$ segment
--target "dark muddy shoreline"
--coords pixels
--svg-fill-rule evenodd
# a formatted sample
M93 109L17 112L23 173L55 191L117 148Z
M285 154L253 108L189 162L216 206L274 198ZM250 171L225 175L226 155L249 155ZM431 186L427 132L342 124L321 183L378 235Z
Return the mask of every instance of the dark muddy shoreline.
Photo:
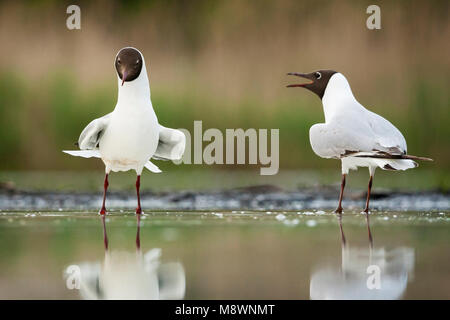
M337 202L338 190L334 188L315 188L301 189L294 191L285 191L275 186L265 185L219 191L202 192L194 191L157 192L146 191L141 194L142 204L147 210L327 210L334 209ZM0 210L97 210L101 200L101 193L73 192L24 191L2 189L0 193ZM413 192L384 191L380 190L372 192L371 207L376 210L417 211L443 211L450 210L450 194L437 191ZM110 209L129 209L135 206L136 198L133 192L113 191L108 193L107 203ZM344 206L349 209L356 210L363 207L366 193L349 190L345 193Z

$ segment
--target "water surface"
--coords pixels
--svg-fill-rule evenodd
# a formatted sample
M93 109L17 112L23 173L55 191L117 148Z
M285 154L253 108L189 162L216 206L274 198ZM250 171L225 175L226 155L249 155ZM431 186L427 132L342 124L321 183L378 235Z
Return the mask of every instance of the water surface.
M448 211L375 211L369 217L371 240L368 233L366 215L347 210L341 219L327 210L285 210L257 211L253 210L181 211L148 211L140 220L140 231L137 217L132 213L115 210L103 220L95 211L19 211L3 210L0 214L0 299L24 298L63 299L128 297L132 298L243 299L376 298L395 299L450 298L450 257L449 244L450 216ZM381 273L381 288L369 290L366 283L369 275L366 268L372 265L378 266ZM67 269L70 265L81 269L81 290L68 286Z

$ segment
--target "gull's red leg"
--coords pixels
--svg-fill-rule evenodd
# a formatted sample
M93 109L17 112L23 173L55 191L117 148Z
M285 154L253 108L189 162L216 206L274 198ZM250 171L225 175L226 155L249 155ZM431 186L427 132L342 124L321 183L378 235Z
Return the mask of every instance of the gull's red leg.
M371 174L368 185L368 189L366 201L366 205L364 211L366 213L370 212L369 211L369 205L371 189L372 187L373 177Z
M141 214L142 211L140 201L140 175L137 176L136 184L137 200L138 205L136 209L136 214Z
M106 173L105 176L104 183L104 187L103 200L102 207L99 213L99 214L104 215L107 213L105 205L107 189L109 185L108 180L108 173Z
M342 174L341 188L340 193L338 206L336 210L335 209L335 213L337 213L341 214L343 209L342 208L342 202L343 194L346 182L346 174Z

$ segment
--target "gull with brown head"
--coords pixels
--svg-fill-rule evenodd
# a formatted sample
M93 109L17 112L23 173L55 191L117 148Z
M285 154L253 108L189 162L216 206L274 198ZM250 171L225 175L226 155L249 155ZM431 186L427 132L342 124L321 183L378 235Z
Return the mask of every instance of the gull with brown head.
M313 92L322 100L325 122L313 125L310 129L309 135L312 148L317 155L323 158L341 159L342 169L342 180L338 206L335 212L342 213L342 199L347 175L350 169L355 170L359 167L368 167L370 176L366 201L364 212L368 213L371 188L376 168L393 171L410 169L419 166L414 160L432 160L428 158L407 155L407 147L405 139L400 131L389 121L377 114L368 110L357 101L353 94L348 81L343 74L332 70L320 70L310 73L287 73L291 75L307 79L305 83L288 85L287 87L299 87L307 89Z
M140 51L131 47L122 48L117 54L114 63L117 75L118 87L118 99L114 110L110 113L89 123L81 133L77 144L81 150L63 151L71 155L88 158L93 157L101 158L105 165L105 173L103 202L100 214L106 214L105 202L108 185L108 176L110 172L135 170L137 175L136 184L137 199L138 205L136 209L137 215L142 212L140 201L140 177L144 167L155 173L161 172L157 166L152 163L149 159L166 160L180 160L184 152L186 139L183 131L167 128L160 125L154 111L150 97L150 89L144 57Z

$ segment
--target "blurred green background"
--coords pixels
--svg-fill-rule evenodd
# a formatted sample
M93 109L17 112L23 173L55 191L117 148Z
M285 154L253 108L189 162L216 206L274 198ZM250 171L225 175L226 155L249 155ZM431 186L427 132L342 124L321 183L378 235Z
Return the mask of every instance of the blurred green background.
M347 77L358 100L373 111L387 118L402 131L407 140L409 154L433 157L436 161L419 169L434 173L433 185L447 188L450 168L449 120L450 46L449 1L264 1L244 1L230 0L185 2L181 1L79 1L81 9L81 30L67 30L66 25L66 9L73 1L4 1L0 3L0 144L0 170L103 170L102 162L65 156L60 150L74 148L74 144L86 123L113 110L117 95L117 84L113 61L118 50L125 46L136 46L145 56L151 84L152 101L160 122L168 127L192 129L194 120L203 120L203 128L280 128L280 171L302 169L335 169L338 178L338 162L321 159L314 155L309 144L309 126L324 120L320 99L303 89L286 89L286 85L295 80L285 75L288 71L309 72L319 69L335 69ZM367 30L366 25L366 7L377 3L381 8L381 30ZM157 164L178 171L200 169L198 165ZM214 169L235 170L232 166L218 166ZM257 176L259 170L252 169Z

